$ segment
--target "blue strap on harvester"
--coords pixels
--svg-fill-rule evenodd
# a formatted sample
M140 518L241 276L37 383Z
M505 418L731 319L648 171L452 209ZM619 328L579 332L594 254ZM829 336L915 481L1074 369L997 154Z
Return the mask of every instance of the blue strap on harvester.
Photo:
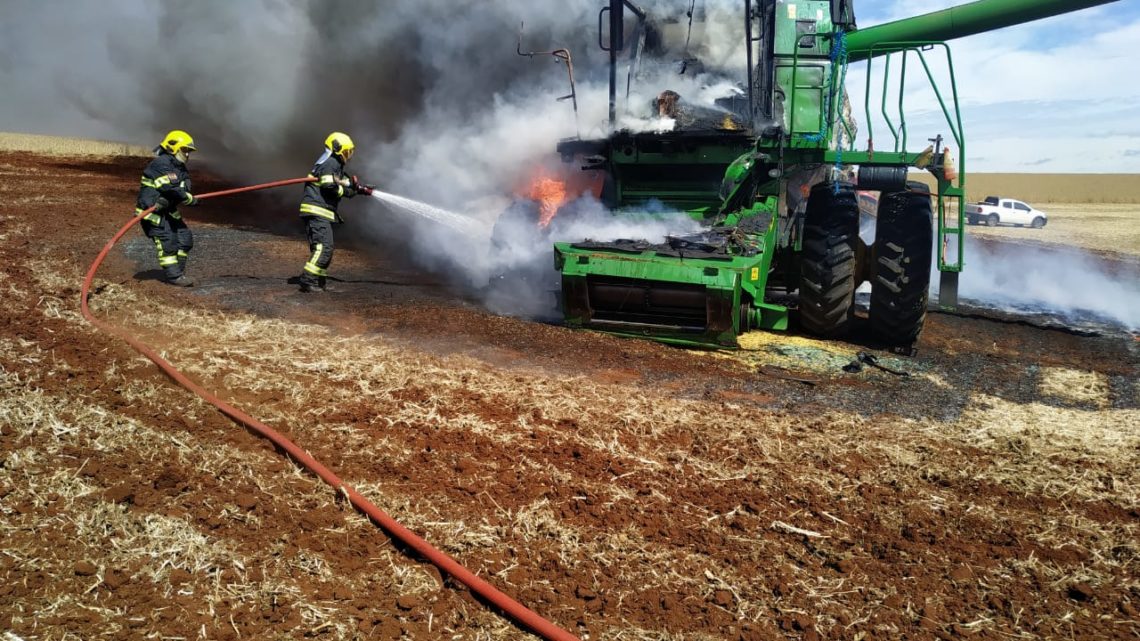
M835 34L829 54L829 58L832 63L841 65L837 83L832 83L829 87L828 99L826 104L831 105L835 97L836 87L844 85L848 62L848 56L845 31L839 28ZM809 142L819 142L825 139L830 122L822 121L818 133L804 135L803 139ZM842 145L837 143L836 158L834 169L836 176L840 172L842 164ZM839 185L837 180L833 188L836 194L839 190ZM837 116L837 120L841 120L841 116Z

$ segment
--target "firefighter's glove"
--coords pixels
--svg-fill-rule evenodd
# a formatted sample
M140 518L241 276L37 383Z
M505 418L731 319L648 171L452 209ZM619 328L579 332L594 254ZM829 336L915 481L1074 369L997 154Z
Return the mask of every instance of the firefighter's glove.
M368 186L360 182L359 177L354 175L352 178L353 182L353 189L359 194L367 195L371 195L372 189Z
M164 196L159 196L156 200L153 207L153 211L161 211L169 208L170 204L168 200Z
M353 188L357 193L369 196L373 193L373 187L369 185L364 184L360 182L358 177L354 175L352 178L353 184Z
M184 204L190 206L197 206L199 203L199 199L192 194L187 191L185 198Z

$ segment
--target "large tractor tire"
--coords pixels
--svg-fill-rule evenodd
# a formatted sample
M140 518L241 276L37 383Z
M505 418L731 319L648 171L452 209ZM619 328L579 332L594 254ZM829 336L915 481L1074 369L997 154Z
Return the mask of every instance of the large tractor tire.
M803 234L799 291L800 324L807 332L824 337L838 337L846 334L850 327L854 306L853 302L856 285L856 252L859 241L859 210L854 187L851 183L840 183L836 191L836 183L820 183L812 189L806 211Z
M870 326L874 336L888 345L898 346L913 345L922 331L926 316L932 263L933 239L933 215L929 189L923 183L909 182L907 191L884 194L880 201L874 249L876 259L869 314Z

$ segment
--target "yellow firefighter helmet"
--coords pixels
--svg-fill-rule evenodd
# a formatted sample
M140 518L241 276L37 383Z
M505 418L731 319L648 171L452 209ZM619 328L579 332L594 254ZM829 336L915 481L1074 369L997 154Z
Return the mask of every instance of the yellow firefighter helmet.
M172 154L176 154L181 151L191 152L196 150L192 137L187 132L180 130L171 130L164 138L160 146L164 150Z
M355 146L351 138L346 134L339 132L333 132L325 139L325 146L335 154L339 156L346 162L352 157Z

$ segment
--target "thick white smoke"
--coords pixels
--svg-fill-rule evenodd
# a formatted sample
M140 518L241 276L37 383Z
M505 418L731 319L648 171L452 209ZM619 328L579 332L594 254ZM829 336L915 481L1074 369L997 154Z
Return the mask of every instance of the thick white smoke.
M383 170L405 165L406 157L380 157L380 142L399 140L410 123L430 123L440 116L460 121L493 105L494 96L532 88L549 76L548 69L514 53L519 22L525 18L529 37L545 46L569 46L584 62L601 56L583 25L591 25L597 2L582 0L527 6L505 0L462 3L440 0L377 3L364 0L251 0L239 3L222 0L201 0L190 3L153 3L140 0L109 0L97 3L46 3L35 0L8 0L0 29L0 80L5 88L0 105L0 129L39 133L105 136L148 145L172 127L189 130L200 144L201 158L261 177L271 173L304 171L331 130L349 131L360 145L362 166Z
M478 280L474 283L481 291L484 302L491 311L509 315L553 319L557 318L555 294L560 287L558 272L554 271L552 246L554 242L609 241L621 239L644 240L654 243L663 242L667 236L696 232L700 226L686 215L657 206L622 213L616 216L592 196L586 195L566 206L545 230L536 230L531 217L514 218L508 213L497 221L487 251L477 269L467 272ZM525 209L534 206L525 202L516 202L513 207Z
M975 305L1023 313L1053 316L1063 321L1114 325L1132 331L1140 330L1140 265L1107 261L1089 253L1074 249L1046 247L1005 242L971 242L967 245L966 266L960 277L959 294L962 299ZM937 290L937 271L932 283Z

